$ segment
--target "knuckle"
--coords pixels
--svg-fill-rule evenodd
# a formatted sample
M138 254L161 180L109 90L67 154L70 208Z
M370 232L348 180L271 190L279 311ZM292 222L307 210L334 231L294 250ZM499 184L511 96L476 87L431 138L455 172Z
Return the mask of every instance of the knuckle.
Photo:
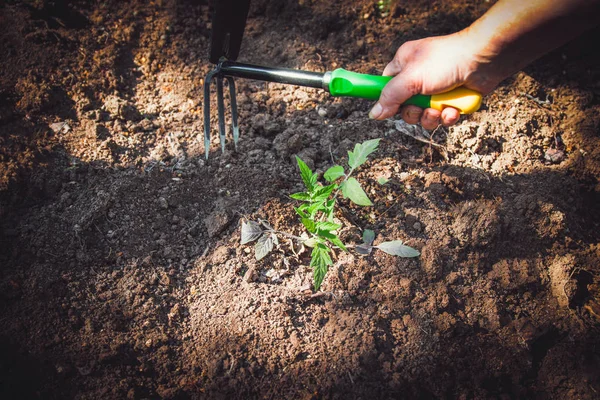
M415 94L420 94L422 90L422 86L423 86L420 79L419 79L412 74L407 76L405 90L412 96L417 95Z

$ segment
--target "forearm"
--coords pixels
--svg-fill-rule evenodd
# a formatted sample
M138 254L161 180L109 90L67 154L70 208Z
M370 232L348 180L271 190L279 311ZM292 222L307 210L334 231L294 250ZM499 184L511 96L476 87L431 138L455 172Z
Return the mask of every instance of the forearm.
M600 22L600 0L500 0L483 16L462 33L470 38L474 46L475 62L480 64L480 69L485 70L488 65L495 75L508 76L524 67L544 54L564 44ZM485 75L478 78L485 80ZM481 80L479 84L486 85Z

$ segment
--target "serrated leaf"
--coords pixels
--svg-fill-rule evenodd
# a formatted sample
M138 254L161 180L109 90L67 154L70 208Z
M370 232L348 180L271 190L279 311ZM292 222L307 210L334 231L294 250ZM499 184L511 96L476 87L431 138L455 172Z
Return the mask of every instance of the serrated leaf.
M389 182L389 179L385 177L382 176L378 178L377 181L380 185L384 185Z
M243 245L251 242L259 238L263 232L260 224L254 221L250 221L246 222L242 222L241 233L241 244Z
M349 166L353 169L357 168L361 165L366 162L368 156L372 153L377 150L380 139L374 139L366 141L361 144L356 144L353 151L348 151L348 162Z
M312 219L316 216L317 212L322 211L326 211L326 209L325 205L323 201L315 203L309 205L306 210L306 211Z
M327 201L324 212L328 221L331 222L333 222L334 215L335 199L330 199L332 200Z
M302 180L310 193L313 190L316 183L317 178L316 174L313 174L310 168L296 155L296 159L300 170Z
M348 251L346 247L343 243L338 237L338 236L329 232L325 231L320 231L320 229L317 233L317 235L326 239L334 245L338 247L344 251Z
M398 240L384 242L374 247L383 251L388 254L396 256L405 257L416 257L420 255L420 252L413 248L408 246L404 245L402 241Z
M304 212L306 208L305 206L308 204L303 204L303 205L297 208L295 207L294 209L298 215L302 218L308 218L308 214L307 214Z
M334 165L336 166L331 167L325 172L323 176L325 180L329 181L327 182L332 182L341 177L345 175L344 169L343 167L339 165Z
M355 250L360 254L365 255L369 255L371 252L373 247L369 245L366 244L356 245Z
M342 226L341 225L326 221L322 221L317 223L316 226L317 229L327 231L333 231L338 229Z
M315 290L319 290L319 289L326 274L328 269L328 266L333 264L331 258L329 254L330 249L323 244L319 244L313 248L311 255L311 260L310 265L313 269L313 282Z
M337 186L336 184L330 184L332 185L325 186L318 189L317 189L313 195L312 200L315 201L324 201L329 197L332 192Z
M310 201L310 196L308 193L304 192L298 192L300 193L295 193L290 195L291 198L296 200L305 201Z
M375 234L373 230L366 229L363 231L363 235L362 237L364 244L368 245L370 246L373 242L375 238Z
M255 256L256 260L260 260L271 252L273 248L273 233L264 233L259 239L255 246Z
M316 226L315 221L312 220L308 218L302 218L301 220L303 224L310 233L315 233L316 231Z
M341 188L343 194L345 198L349 198L353 202L358 205L365 206L371 206L372 203L358 182L355 178L352 177L342 183Z

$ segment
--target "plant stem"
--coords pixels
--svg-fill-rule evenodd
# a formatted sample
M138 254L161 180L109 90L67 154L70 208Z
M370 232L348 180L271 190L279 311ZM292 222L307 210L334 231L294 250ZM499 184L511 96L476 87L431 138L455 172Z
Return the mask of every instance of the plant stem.
M344 179L342 183L348 180L349 178L352 174L354 170L354 168L351 168L348 174L344 174ZM333 199L334 200L336 200L340 190L341 190L341 185L342 184L338 185L338 188L334 194Z
M272 229L274 230L269 230L269 232L277 234L280 234L286 237L297 240L303 242L308 239L297 236L290 234L286 232L276 230Z

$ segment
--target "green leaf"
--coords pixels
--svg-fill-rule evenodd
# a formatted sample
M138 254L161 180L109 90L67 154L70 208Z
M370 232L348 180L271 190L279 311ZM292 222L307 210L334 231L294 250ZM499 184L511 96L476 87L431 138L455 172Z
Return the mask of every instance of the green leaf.
M309 192L313 190L317 180L316 174L313 174L310 168L296 155L296 158L300 171L302 179Z
M316 231L316 225L314 221L308 218L302 218L301 220L303 224L310 233L315 233Z
M322 187L315 191L315 192L312 198L313 201L322 201L326 200L337 186L336 184L332 184L327 186Z
M389 179L385 177L382 176L378 178L377 181L380 185L384 185L389 182Z
M355 178L352 177L342 183L341 188L343 194L345 198L349 198L353 202L358 205L365 206L371 206L372 203L358 182Z
M345 175L343 167L339 165L335 165L327 170L324 174L323 178L329 182L332 182L341 177Z
M300 193L295 193L290 195L291 198L297 200L306 201L310 201L310 196L308 193L304 192L298 192Z
M322 221L317 223L316 226L317 229L327 231L333 231L338 229L342 226L341 225L326 221Z
M319 289L328 270L328 266L333 264L331 258L329 254L330 249L322 244L317 244L313 249L311 255L311 260L310 265L313 269L313 277L315 291Z
M374 247L379 249L390 255L405 257L416 257L420 255L420 252L413 248L408 246L404 245L402 241L398 240L384 242Z
M305 213L306 207L304 206L308 205L306 203L301 206L297 208L294 208L294 209L298 215L302 218L308 218L308 214Z
M378 146L380 139L374 139L366 141L361 144L356 144L353 151L348 151L348 162L349 166L353 169L357 168L361 165L366 162L368 156L376 150Z
M333 221L334 215L335 199L328 200L324 212L326 216L328 221L331 222Z
M322 202L313 203L308 206L306 210L309 215L310 218L314 218L319 211L321 211L325 212L326 210L325 205L323 201L320 201Z
M373 230L365 229L362 236L364 244L369 245L371 245L373 242L375 238L375 234Z
M319 230L318 232L317 230L317 235L326 239L332 243L334 245L345 251L347 251L347 249L343 243L338 237L338 236L330 232Z
M253 241L257 239L262 235L263 231L260 224L254 221L249 221L247 222L242 222L241 233L241 244L243 245Z

